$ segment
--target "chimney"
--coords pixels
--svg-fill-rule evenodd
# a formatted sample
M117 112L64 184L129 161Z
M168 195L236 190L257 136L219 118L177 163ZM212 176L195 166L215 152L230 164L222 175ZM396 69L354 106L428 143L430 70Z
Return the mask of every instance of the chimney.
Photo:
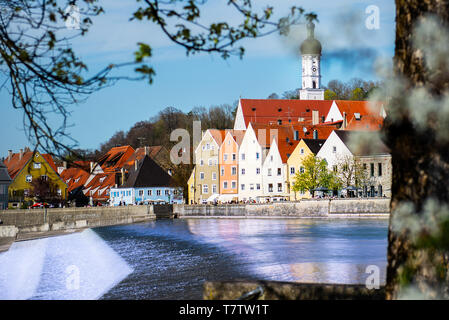
M13 153L12 150L8 150L8 161L10 161L12 157Z
M149 156L149 148L150 147L146 146L144 148L145 151L144 152L146 156Z
M122 186L125 182L125 174L123 166L121 169L121 184Z
M343 112L343 118L342 129L345 130L347 126L347 116L346 112Z
M22 160L23 156L23 149L20 149L19 158L19 160Z
M319 111L317 110L312 110L312 125L316 125L319 124Z

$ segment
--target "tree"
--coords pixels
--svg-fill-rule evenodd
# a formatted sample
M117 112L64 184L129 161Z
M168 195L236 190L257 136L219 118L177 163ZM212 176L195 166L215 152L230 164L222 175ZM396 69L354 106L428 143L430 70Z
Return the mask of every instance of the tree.
M329 172L327 168L327 164L325 160L315 156L314 154L310 154L303 159L301 163L302 167L304 168L303 172L298 171L295 176L295 181L292 188L293 192L302 192L309 191L313 197L316 188L321 187L329 188L334 186L334 178L333 174Z
M360 160L352 156L347 155L337 159L336 170L336 174L343 188L354 187L359 189L366 185L368 181L368 175L366 170Z
M279 96L275 93L270 94L267 98L268 99L279 99Z
M333 91L329 89L326 89L324 93L324 99L327 100L337 100L338 98L337 94Z
M282 95L282 99L299 99L299 89L293 89L295 90L285 91Z
M35 199L39 202L61 202L61 197L58 193L58 188L56 184L55 184L45 176L40 177L35 179L31 182L31 188L29 192L29 197Z
M448 224L449 193L447 181L449 180L449 142L447 138L447 110L444 105L449 86L449 70L447 60L448 50L446 45L449 40L449 2L434 0L396 0L396 41L394 61L394 77L390 84L395 86L392 92L383 129L384 139L392 154L393 177L392 184L391 213L388 238L388 259L386 293L389 300L401 297L449 298L449 239Z
M62 156L72 149L75 142L66 132L71 107L88 98L90 94L121 79L136 80L146 79L151 83L156 71L145 62L153 55L151 44L139 42L134 55L127 63L108 63L98 72L92 75L88 73L88 67L75 53L71 46L74 38L84 36L88 31L95 17L105 12L96 0L61 0L37 0L21 1L0 0L0 68L2 87L9 91L13 107L24 112L24 127L32 144L46 153ZM132 16L130 20L147 21L156 25L170 41L184 48L187 55L203 52L217 54L225 59L233 55L243 57L245 49L237 44L244 39L261 37L277 32L282 35L288 34L291 25L299 23L304 16L311 21L316 19L316 15L312 13L305 14L302 8L292 7L287 16L275 20L273 7L267 7L259 12L253 9L251 0L235 0L226 2L238 15L236 26L223 20L205 23L201 16L201 11L206 1L198 0L172 1L150 0L138 0L139 6ZM135 74L118 76L113 73L117 68L134 67ZM62 25L74 21L79 24L79 30L68 32ZM61 120L58 126L47 117L51 113L56 114Z

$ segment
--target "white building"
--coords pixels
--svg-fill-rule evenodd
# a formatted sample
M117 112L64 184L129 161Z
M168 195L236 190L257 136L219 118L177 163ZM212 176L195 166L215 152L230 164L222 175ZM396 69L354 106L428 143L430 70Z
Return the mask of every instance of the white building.
M256 134L251 123L250 123L246 131L240 146L239 151L238 179L239 183L238 190L238 196L240 201L258 201L263 195L263 189L262 185L263 181L262 176L263 158L264 158L262 145L260 145Z
M284 164L281 157L276 139L273 139L268 153L263 163L262 177L263 183L263 189L265 201L286 199L284 198L287 196L286 189L286 164Z

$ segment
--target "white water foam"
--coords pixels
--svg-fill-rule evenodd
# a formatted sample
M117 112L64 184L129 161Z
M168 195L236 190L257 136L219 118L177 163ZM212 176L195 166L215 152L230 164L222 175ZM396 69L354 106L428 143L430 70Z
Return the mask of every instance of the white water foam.
M32 298L39 284L40 276L42 271L48 239L41 239L13 243L7 252L0 254L0 300L20 300Z
M5 299L43 299L47 300L60 299L76 300L80 299L89 300L99 298L133 272L132 268L92 230L87 229L80 233L24 242L29 250L25 252L16 246L23 243L14 243L4 257L0 254L0 273L5 270L9 275L5 282L0 280L0 299L3 292L9 292ZM21 262L20 275L15 270Z

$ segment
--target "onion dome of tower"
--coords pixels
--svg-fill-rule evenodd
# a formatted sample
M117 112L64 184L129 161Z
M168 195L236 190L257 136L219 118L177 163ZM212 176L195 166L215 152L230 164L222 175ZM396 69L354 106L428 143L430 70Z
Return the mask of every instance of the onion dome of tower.
M300 49L302 55L306 54L317 55L321 55L322 48L321 44L314 36L314 31L315 27L314 23L310 21L307 25L308 34L308 38L301 44Z

